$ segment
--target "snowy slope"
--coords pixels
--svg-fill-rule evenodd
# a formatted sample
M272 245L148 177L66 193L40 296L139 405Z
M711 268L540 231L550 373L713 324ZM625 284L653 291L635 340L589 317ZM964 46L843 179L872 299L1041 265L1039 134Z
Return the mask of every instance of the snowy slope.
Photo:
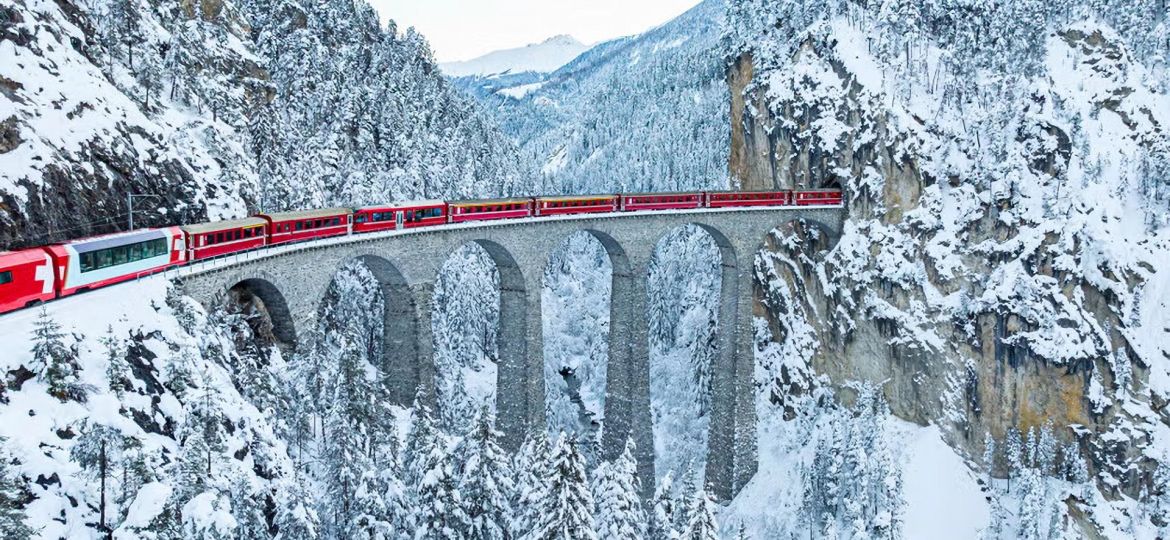
M522 153L543 177L543 191L573 193L724 188L727 184L727 113L723 55L718 46L724 9L723 0L707 0L671 21L645 33L598 44L554 72L539 80L493 81L462 81L458 86L480 99L485 107L494 111L501 128L521 146Z
M517 48L495 51L471 60L439 64L440 69L449 77L488 76L529 72L550 73L565 65L589 48L569 35L558 35L541 42Z

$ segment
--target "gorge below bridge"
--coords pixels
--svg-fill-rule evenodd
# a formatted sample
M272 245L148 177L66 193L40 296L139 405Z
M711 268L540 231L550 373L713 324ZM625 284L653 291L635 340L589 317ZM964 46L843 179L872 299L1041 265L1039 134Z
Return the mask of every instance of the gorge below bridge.
M479 222L350 236L277 247L182 268L178 275L179 290L209 307L224 305L233 294L260 299L272 321L273 333L284 348L290 349L317 324L318 313L337 270L355 260L363 262L379 282L385 297L384 355L381 367L392 382L391 397L397 405L410 406L419 387L427 399L434 400L435 384L431 315L433 290L443 264L450 254L470 242L480 245L497 265L500 283L496 412L505 450L516 451L529 429L545 427L545 393L541 301L544 269L549 255L569 236L581 230L595 237L606 250L613 268L608 345L608 359L601 456L609 460L620 454L627 438L634 439L644 494L648 496L654 487L654 445L651 413L647 297L648 270L657 243L674 229L692 224L708 232L720 249L722 273L715 356L711 368L711 398L706 479L720 500L729 501L754 475L757 469L756 408L753 387L753 262L771 230L798 219L817 226L834 246L841 232L846 211L839 207L773 207L582 215Z

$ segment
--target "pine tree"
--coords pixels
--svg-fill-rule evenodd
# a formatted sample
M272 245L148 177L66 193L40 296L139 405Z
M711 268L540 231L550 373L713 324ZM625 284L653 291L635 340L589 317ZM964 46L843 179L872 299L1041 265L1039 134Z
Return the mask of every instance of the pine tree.
M43 307L34 327L33 338L34 344L32 349L33 359L33 370L39 374L39 379L47 384L49 393L63 402L70 400L84 401L85 397L84 390L79 381L79 367L76 349L68 346L64 343L65 335L59 325Z
M236 521L235 540L270 540L270 536L262 504L264 500L264 494L257 491L249 480L247 475L242 472L235 474L236 479L231 488L231 511Z
M72 459L85 470L98 479L99 483L99 531L110 532L117 526L107 520L107 506L108 494L113 491L109 485L112 475L113 464L119 462L124 439L120 431L102 424L93 424L86 426L71 451Z
M427 461L430 457L431 449L437 446L437 435L433 416L430 409L425 403L422 386L418 388L414 402L411 423L403 448L403 482L409 486L417 486L430 465Z
M109 388L120 398L124 397L125 392L133 389L129 364L126 360L126 352L119 339L115 335L111 325L107 331L107 335L100 340L106 351L107 362L106 377Z
M605 464L598 468L597 488L595 488L597 529L599 538L620 538L630 540L642 540L646 535L647 521L640 496L641 486L637 473L637 464L634 457L635 445L632 439L628 439L623 452L614 462Z
M552 451L548 483L540 499L540 509L536 525L528 539L533 540L597 540L592 513L593 504L583 458L577 447L577 440L562 433Z
M682 476L682 484L676 488L674 508L675 508L674 521L671 528L681 534L687 531L690 520L689 510L692 504L692 499L699 490L700 482L696 470L689 464Z
M451 461L444 448L437 444L430 448L429 457L424 460L429 466L420 479L415 512L415 540L452 540L464 538L459 529L471 521L462 509L463 505Z
M460 448L462 469L459 486L464 506L463 512L469 521L464 530L465 537L471 540L506 540L511 538L510 524L513 518L511 503L513 487L511 477L510 466L497 442L501 435L494 427L494 416L488 407L484 406L474 421L471 432L466 435Z
M684 513L681 509L677 509L675 500L673 496L673 475L669 470L659 483L652 500L652 514L650 518L650 526L648 536L649 540L666 540L677 537L678 533L674 527L677 519L675 514Z
M746 525L742 521L738 528L736 533L735 540L752 540L747 531Z
M546 436L543 431L534 431L529 433L516 456L512 466L515 475L513 497L511 507L515 510L511 528L513 538L524 538L534 529L539 513L540 496L547 490L548 480L546 474L551 457Z
M695 494L687 513L688 517L688 524L682 537L686 540L719 540L718 526L715 517L717 509L715 500L707 489L699 489Z
M312 498L300 477L291 480L277 491L276 504L276 512L274 520L277 534L274 540L313 540L318 538L319 524Z
M16 539L31 538L34 531L25 524L25 517L22 488L18 479L10 472L11 460L6 449L7 440L0 436L0 537Z

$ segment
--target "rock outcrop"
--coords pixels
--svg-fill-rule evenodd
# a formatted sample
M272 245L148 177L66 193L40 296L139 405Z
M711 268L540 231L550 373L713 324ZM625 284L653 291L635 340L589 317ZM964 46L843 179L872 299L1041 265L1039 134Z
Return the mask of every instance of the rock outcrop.
M1085 169L1098 160L1163 146L1165 113L1154 113L1149 103L1164 103L1164 96L1123 85L1127 71L1139 70L1119 43L1096 31L1073 28L1052 38L1048 75L1116 80L1117 91L1093 93L1034 81L1023 95L955 104L935 94L928 97L936 117L924 116L920 102L904 101L905 85L861 70L868 65L860 30L841 23L814 28L788 59L761 71L749 50L728 62L732 125L729 169L746 189L844 187L850 217L843 239L828 253L814 224L795 224L775 232L757 266L757 312L768 324L760 340L781 344L762 361L772 380L761 381L772 402L782 404L816 384L867 381L882 385L894 414L916 423L941 425L951 445L977 465L988 437L1000 440L1010 431L1052 426L1063 440L1080 446L1106 496L1136 495L1147 486L1155 463L1149 451L1160 425L1166 424L1166 390L1157 382L1167 357L1170 329L1151 327L1141 310L1159 309L1147 289L1166 277L1152 267L1166 248L1166 235L1155 228L1126 229L1110 225L1135 218L1124 205L1094 204L1090 191L1128 198L1138 187ZM1086 133L1116 119L1127 128L1108 144ZM979 113L1002 117L968 129L961 120ZM987 135L1005 138L990 150Z

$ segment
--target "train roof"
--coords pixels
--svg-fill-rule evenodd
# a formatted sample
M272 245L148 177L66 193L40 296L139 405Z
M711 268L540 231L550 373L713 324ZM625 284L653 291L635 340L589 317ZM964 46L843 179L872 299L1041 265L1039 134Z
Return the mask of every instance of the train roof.
M99 236L80 239L57 244L71 246L80 253L123 246L160 238L167 238L170 228L163 229L155 228L150 228Z
M776 189L774 190L707 190L707 193L716 194L738 194L736 193L749 194L774 193L787 193L793 191L790 189Z
M521 203L526 203L531 200L528 198L506 198L502 199L467 200L452 201L448 204L455 205L475 205L498 204Z
M352 213L352 209L348 208L337 207L335 208L329 208L296 212L289 212L262 214L258 214L257 217L270 219L277 222L328 217L334 217L341 214L348 214Z
M228 220L213 222L185 225L179 226L182 230L190 234L200 234L210 232L265 225L267 221L258 217L250 217L238 219Z
M370 205L357 208L353 211L359 211L392 208L428 206L444 206L448 203L444 200L433 199L429 200L405 201L388 203L380 205Z
M658 196L696 196L701 195L702 192L695 191L697 192L652 192L630 193L624 193L623 196L628 197Z
M15 264L23 262L30 262L43 261L46 254L43 248L29 248L29 249L10 251L0 251L0 264Z
M595 200L600 199L616 198L617 194L591 194L587 195L579 195L557 196L537 197L538 200L563 201Z

